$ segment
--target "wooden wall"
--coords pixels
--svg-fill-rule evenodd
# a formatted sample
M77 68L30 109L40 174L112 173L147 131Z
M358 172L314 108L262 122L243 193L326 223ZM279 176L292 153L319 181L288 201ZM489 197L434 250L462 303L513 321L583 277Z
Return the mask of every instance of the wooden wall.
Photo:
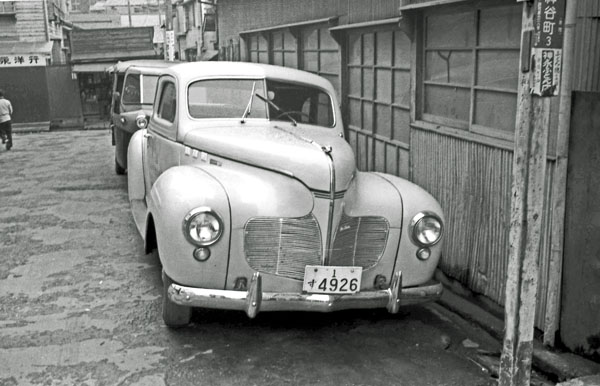
M573 75L573 89L577 91L600 91L600 0L579 0L577 9L576 32L576 40L573 64L574 68Z
M0 17L0 41L20 41L27 42L46 41L46 26L44 16L43 0L15 0L16 16L6 16Z
M399 8L402 0L336 0L332 1L314 0L227 0L220 1L218 6L219 18L219 38L222 46L231 39L237 40L241 31L324 18L338 16L340 24L348 24L389 18L399 16Z
M440 266L445 273L465 284L473 291L484 295L503 306L505 299L505 279L508 262L509 242L510 206L513 155L512 151L416 128L411 131L410 149L410 161L413 181L427 190L438 199L445 213L447 224L443 256ZM550 232L551 210L550 212L552 178L554 173L554 161L548 161L546 177L546 210L544 214L540 260L540 274L538 286L538 301L536 317L536 326L543 329L549 276Z

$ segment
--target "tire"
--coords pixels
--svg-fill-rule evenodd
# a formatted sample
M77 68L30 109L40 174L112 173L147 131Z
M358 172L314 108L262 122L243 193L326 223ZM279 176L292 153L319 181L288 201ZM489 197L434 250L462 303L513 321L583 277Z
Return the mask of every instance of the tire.
M115 158L115 171L117 175L124 175L126 171L122 166L121 167Z
M192 307L181 306L169 300L168 295L168 288L174 282L165 274L164 269L162 273L163 287L163 291L162 314L163 320L166 326L170 328L180 328L190 324Z

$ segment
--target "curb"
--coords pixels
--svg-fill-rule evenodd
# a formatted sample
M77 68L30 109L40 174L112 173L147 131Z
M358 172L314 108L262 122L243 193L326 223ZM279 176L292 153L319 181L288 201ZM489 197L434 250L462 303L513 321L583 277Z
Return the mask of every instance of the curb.
M552 350L544 346L541 342L534 340L533 367L540 372L548 375L559 382L571 380L576 383L567 383L562 386L600 386L600 364L574 354ZM465 319L478 325L496 339L502 342L504 337L504 322L491 313L478 306L473 302L455 293L445 285L444 291L438 303Z

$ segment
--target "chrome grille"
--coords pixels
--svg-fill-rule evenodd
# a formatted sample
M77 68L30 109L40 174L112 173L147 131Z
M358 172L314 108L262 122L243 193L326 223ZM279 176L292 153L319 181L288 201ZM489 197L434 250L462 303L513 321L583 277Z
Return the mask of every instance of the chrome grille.
M313 214L298 218L275 218L267 217L250 219L245 227L244 247L246 259L251 267L260 272L269 273L300 280L304 277L304 265L321 265L322 247L319 226Z
M340 266L360 266L366 269L373 267L377 264L384 252L387 242L389 230L389 223L385 218L373 216L357 217L351 217L343 213L335 238L329 264Z

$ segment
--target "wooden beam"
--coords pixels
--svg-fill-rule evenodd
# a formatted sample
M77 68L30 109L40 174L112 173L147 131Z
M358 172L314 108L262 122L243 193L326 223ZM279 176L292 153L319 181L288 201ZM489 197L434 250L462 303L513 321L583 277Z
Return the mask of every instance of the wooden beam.
M531 50L529 34L533 27L534 10L530 2L523 3L522 22L521 57L516 127L515 132L515 145L513 157L513 178L512 187L509 258L506 285L505 320L505 333L500 363L499 386L530 386L533 349L533 338L539 270L538 261L540 250L543 211L550 104L550 98L533 97L530 92L532 80L532 70L522 62L530 57Z

